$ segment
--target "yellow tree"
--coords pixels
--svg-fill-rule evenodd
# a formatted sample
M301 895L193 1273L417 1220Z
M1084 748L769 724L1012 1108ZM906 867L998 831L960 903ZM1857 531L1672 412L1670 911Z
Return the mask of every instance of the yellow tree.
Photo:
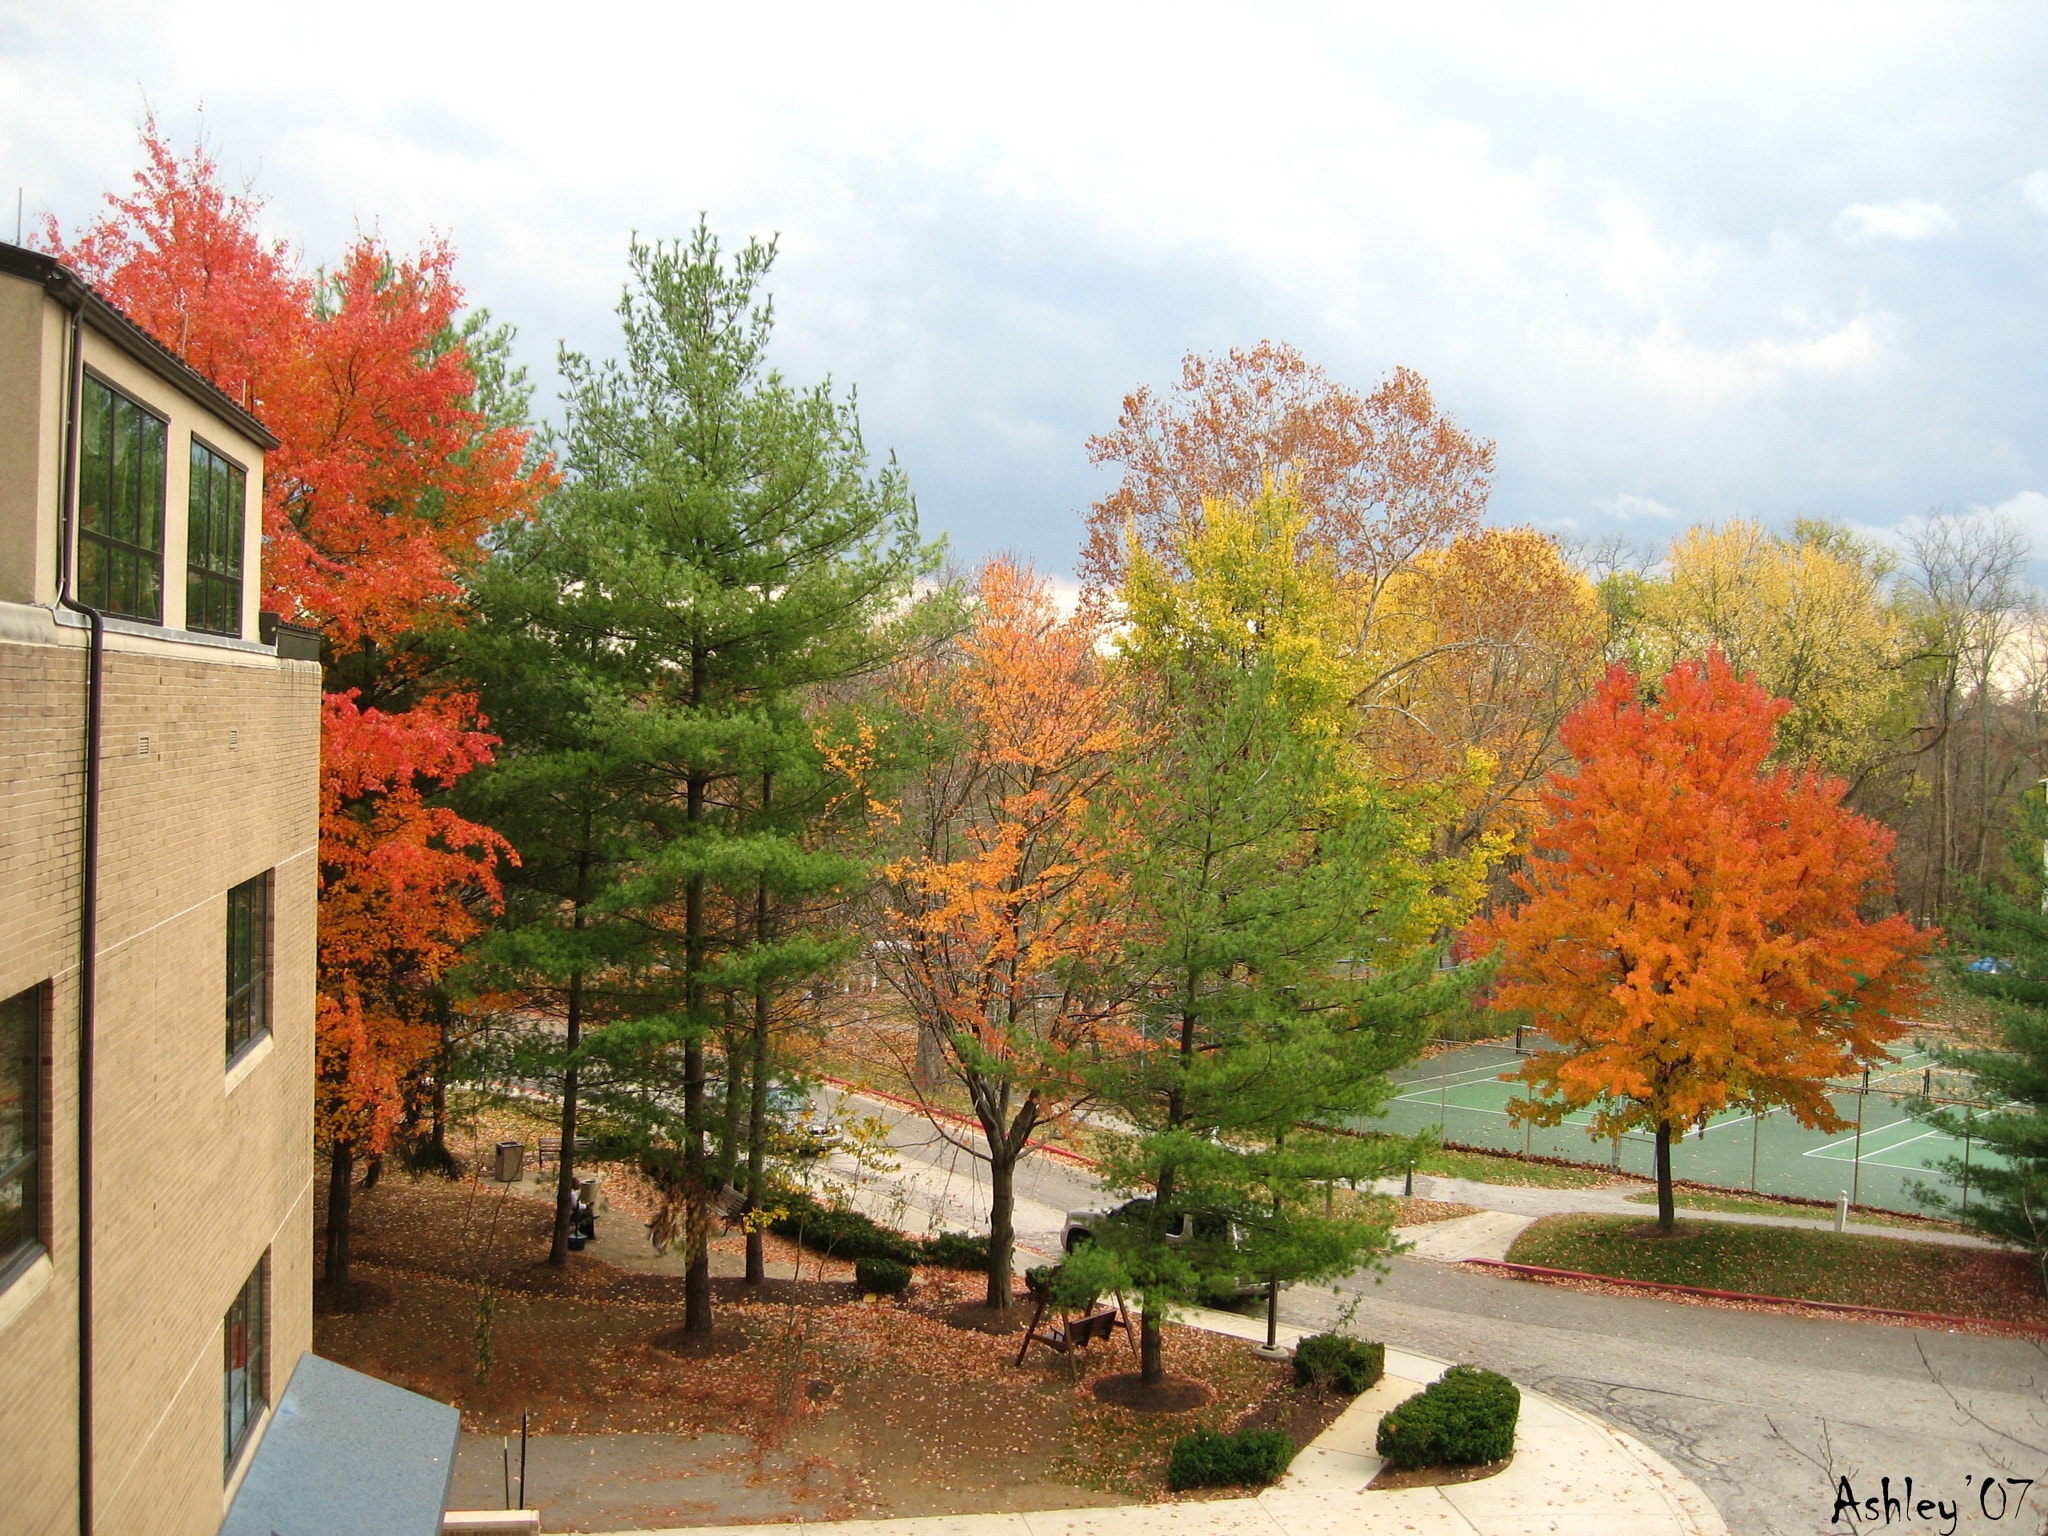
M1717 648L1736 669L1791 705L1777 736L1777 754L1786 761L1813 760L1855 782L1883 761L1899 733L1912 637L1899 609L1886 590L1893 566L1887 557L1838 527L1816 522L1798 523L1789 538L1738 518L1716 528L1694 527L1679 537L1670 550L1668 576L1639 586L1624 638L1644 670L1660 674L1681 658L1698 658Z
M1419 556L1395 584L1377 649L1384 657L1415 656L1418 663L1395 671L1395 681L1374 709L1375 760L1395 782L1419 788L1434 784L1447 787L1437 834L1440 851L1450 855L1489 846L1500 852L1524 849L1539 816L1538 791L1544 776L1565 760L1558 728L1597 686L1607 634L1606 617L1591 584L1548 535L1522 528L1484 530Z
M1015 1167L1037 1127L1065 1113L1081 1087L1081 1069L1117 1028L1117 1007L1097 984L1120 941L1122 892L1114 849L1089 813L1133 738L1098 650L1102 630L1086 612L1062 617L1048 584L1012 561L997 558L979 572L972 626L951 651L903 664L891 680L891 703L908 727L922 733L920 762L899 807L902 850L885 871L891 943L883 952L894 982L970 1103L984 1139L957 1143L990 1166L991 1205L986 1305L999 1310L1011 1304ZM954 1135L946 1121L933 1117L940 1135Z

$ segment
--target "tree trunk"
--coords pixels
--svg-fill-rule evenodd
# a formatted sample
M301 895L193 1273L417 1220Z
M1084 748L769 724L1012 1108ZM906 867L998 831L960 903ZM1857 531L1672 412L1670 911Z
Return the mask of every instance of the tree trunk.
M946 1064L944 1047L934 1030L921 1025L918 1030L913 1070L914 1081L922 1088L933 1088L940 1084L945 1074Z
M1003 1310L1012 1306L1012 1278L1014 1255L1014 1187L1016 1154L998 1151L999 1143L992 1138L990 1142L991 1201L988 1268L985 1305L992 1310Z
M1164 1380L1161 1325L1153 1310L1149 1307L1141 1314L1140 1331L1140 1347L1141 1385L1156 1385Z
M573 1169L577 1115L579 1071L573 1056L580 1045L581 1025L581 971L572 971L569 984L566 1041L571 1060L565 1070L555 1215L548 1263L557 1266L566 1266L574 1192Z
M767 1142L769 1035L770 1009L767 988L757 987L752 1041L751 1094L748 1138L747 1195L750 1211L757 1214L749 1226L746 1242L746 1283L760 1286L765 1280L764 1241L758 1214L765 1200L765 1163Z
M1657 1184L1658 1224L1661 1232L1668 1235L1675 1230L1675 1205L1673 1189L1671 1153L1672 1141L1671 1126L1668 1121L1660 1120L1656 1128L1655 1145L1655 1161Z
M684 1056L685 1163L690 1261L686 1274L684 1327L687 1332L710 1332L713 1325L708 1253L708 1223L704 1218L707 1166L705 1124L707 1083L703 1039L703 972L705 961L705 884L701 872L687 880L685 898L686 976L685 1006L688 1019ZM687 820L694 829L703 823L708 777L694 773L687 781Z
M445 991L436 987L435 1001L438 1035L432 1103L431 1148L436 1169L445 1172L452 1170L454 1161L446 1145L447 1095L447 1077L450 1065L451 1049L450 1005Z
M738 1165L742 1121L746 1098L746 1068L750 1058L749 1031L740 1030L731 1015L728 999L728 1026L722 1036L725 1074L724 1133L718 1160L717 1183L721 1189L734 1184Z
M346 1283L349 1278L350 1256L350 1207L353 1184L353 1149L337 1139L330 1147L330 1184L324 1270L324 1279L330 1286Z

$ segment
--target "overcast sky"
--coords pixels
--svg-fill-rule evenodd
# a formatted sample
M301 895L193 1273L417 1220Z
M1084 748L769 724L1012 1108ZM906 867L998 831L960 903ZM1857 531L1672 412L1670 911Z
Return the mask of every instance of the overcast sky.
M1070 571L1082 507L1105 488L1083 451L1134 384L1170 382L1182 353L1283 338L1361 389L1399 363L1422 371L1460 423L1497 441L1496 521L1660 542L1689 521L1822 515L1889 530L1932 507L2007 507L2048 555L2048 13L2035 5L1287 6L440 5L364 7L0 1L0 170L28 207L75 228L130 177L145 103L180 144L204 124L228 172L267 198L267 223L318 261L363 226L404 248L436 230L453 239L470 299L513 323L549 410L556 343L609 352L628 234L681 235L702 210L728 239L777 232L778 361L791 377L857 383L870 445L899 453L925 516L967 558L1005 547Z

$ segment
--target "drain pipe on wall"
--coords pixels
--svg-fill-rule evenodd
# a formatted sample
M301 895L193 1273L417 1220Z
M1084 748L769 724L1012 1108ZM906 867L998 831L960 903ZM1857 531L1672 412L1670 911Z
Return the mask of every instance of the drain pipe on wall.
M90 631L86 702L86 737L80 904L78 1148L78 1444L79 1536L91 1536L94 1529L94 1427L93 1156L98 894L104 632L104 615L76 599L72 590L80 470L83 367L84 296L68 281L49 290L70 312L58 553L60 570L59 605L86 618Z

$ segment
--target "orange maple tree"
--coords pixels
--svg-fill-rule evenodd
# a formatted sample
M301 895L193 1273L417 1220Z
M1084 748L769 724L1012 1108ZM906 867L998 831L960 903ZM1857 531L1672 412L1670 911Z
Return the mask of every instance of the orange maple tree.
M356 1157L381 1158L443 1044L433 999L438 980L498 897L495 866L511 849L496 833L432 802L434 793L489 759L494 741L471 693L443 675L431 635L462 621L463 579L491 529L528 514L555 478L551 464L530 461L530 433L489 416L480 397L475 331L457 324L463 298L445 241L397 257L375 235L358 235L335 264L308 278L287 245L262 238L255 198L228 191L203 144L180 158L150 119L133 192L69 242L50 219L43 242L157 338L265 422L282 442L267 458L264 486L264 607L321 632L325 683L322 728L317 1133L333 1153L326 1275L346 1279L349 1188Z
M891 976L972 1105L985 1141L959 1143L990 1164L992 1209L987 1306L1010 1306L1015 1167L1036 1129L1068 1112L1081 1088L1082 1057L1116 1036L1118 1010L1094 983L1119 949L1121 901L1113 849L1089 811L1133 737L1097 648L1101 629L1086 611L1062 617L1046 582L1009 559L994 559L979 571L973 627L948 652L903 663L889 685L894 707L928 733L921 765L897 812L906 849L885 870L895 942L886 948ZM955 1135L941 1116L932 1116L940 1135Z
M1517 879L1524 901L1473 926L1478 945L1504 951L1494 1006L1528 1010L1555 1045L1527 1059L1518 1075L1534 1092L1509 1105L1513 1117L1548 1125L1591 1105L1590 1134L1604 1138L1645 1126L1655 1133L1660 1227L1673 1228L1672 1137L1726 1109L1783 1106L1806 1127L1841 1130L1827 1083L1885 1059L1885 1046L1904 1032L1894 1014L1923 995L1919 960L1933 940L1902 914L1868 920L1862 910L1890 896L1892 832L1843 806L1844 781L1817 771L1768 764L1777 723L1791 706L1735 673L1718 651L1674 667L1646 699L1635 674L1617 664L1561 732L1573 765L1549 777L1532 858Z

